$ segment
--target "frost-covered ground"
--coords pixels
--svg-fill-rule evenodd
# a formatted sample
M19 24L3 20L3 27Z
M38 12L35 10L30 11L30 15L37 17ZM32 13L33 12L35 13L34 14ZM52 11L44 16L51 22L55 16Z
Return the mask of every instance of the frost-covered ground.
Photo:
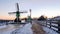
M32 26L32 24L28 23L24 25L18 25L20 26L16 25L13 25L9 24L11 25L6 25L0 26L0 34L33 34L33 32L31 28ZM43 25L43 30L48 34L59 34L53 30L48 28L49 27L44 27Z
M10 28L5 25L1 26L0 27L0 34L9 34L15 29Z
M43 26L44 31L48 34L59 34L57 32L53 30L48 28L49 27L45 27Z
M33 33L31 27L33 26L29 23L28 23L24 25L18 25L20 26L16 25L8 24L10 25L4 25L0 26L0 34L34 34ZM16 32L17 32L18 33L16 33Z
M26 23L23 27L16 30L11 33L13 34L33 34L33 32L31 28L32 26L29 22L27 25Z
M0 25L0 29L3 28L5 28L7 26L5 25L1 26Z
M6 25L0 26L0 34L11 34L11 32L17 29L18 27L19 29L19 26L13 25L9 24L11 25Z

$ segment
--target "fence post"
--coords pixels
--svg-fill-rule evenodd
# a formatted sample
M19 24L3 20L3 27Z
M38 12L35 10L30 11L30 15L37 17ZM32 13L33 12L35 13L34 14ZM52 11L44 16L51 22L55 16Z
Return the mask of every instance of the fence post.
M51 27L51 19L50 21L50 29Z
M47 26L47 19L46 21L46 28Z
M60 34L60 19L58 22L58 31Z

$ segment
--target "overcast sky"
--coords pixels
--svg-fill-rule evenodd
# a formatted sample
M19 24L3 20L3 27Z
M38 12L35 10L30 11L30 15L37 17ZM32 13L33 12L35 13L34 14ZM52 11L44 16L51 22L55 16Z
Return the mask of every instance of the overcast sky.
M6 18L4 19L8 18L6 19L11 18L9 19L13 18L11 19L15 18L15 17L14 13L13 15L9 15L8 12L15 12L16 10L16 3L20 3L19 4L20 11L25 11L25 10L29 12L29 9L32 9L32 17L38 17L42 15L44 15L48 17L56 16L60 16L60 0L0 0L0 18ZM28 13L26 14L21 14L21 18L23 16L28 16L30 14Z

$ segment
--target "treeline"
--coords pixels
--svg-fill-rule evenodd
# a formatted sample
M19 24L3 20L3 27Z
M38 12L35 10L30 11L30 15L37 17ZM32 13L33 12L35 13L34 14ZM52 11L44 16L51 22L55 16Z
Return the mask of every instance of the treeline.
M43 21L43 20L47 20L47 17L46 17L42 15L42 16L39 17L38 20Z
M14 21L12 20L0 20L0 23L5 22Z
M38 18L30 18L33 20L47 20L47 17L46 17L42 15ZM28 18L22 18L24 19L20 19L23 20L28 20Z

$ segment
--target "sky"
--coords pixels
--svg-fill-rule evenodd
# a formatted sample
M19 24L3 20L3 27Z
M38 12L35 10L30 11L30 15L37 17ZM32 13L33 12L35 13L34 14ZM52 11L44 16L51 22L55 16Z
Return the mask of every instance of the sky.
M53 17L58 16L60 16L60 0L0 0L0 19L12 19L16 18L15 15L15 14L10 15L7 13L12 12L16 12L17 8L16 10L16 3L19 3L19 7L20 11L27 11L28 13L21 14L21 19L23 17L27 17L29 14L29 9L33 10L32 11L32 17L40 17L42 15L49 17L49 18L53 16Z

